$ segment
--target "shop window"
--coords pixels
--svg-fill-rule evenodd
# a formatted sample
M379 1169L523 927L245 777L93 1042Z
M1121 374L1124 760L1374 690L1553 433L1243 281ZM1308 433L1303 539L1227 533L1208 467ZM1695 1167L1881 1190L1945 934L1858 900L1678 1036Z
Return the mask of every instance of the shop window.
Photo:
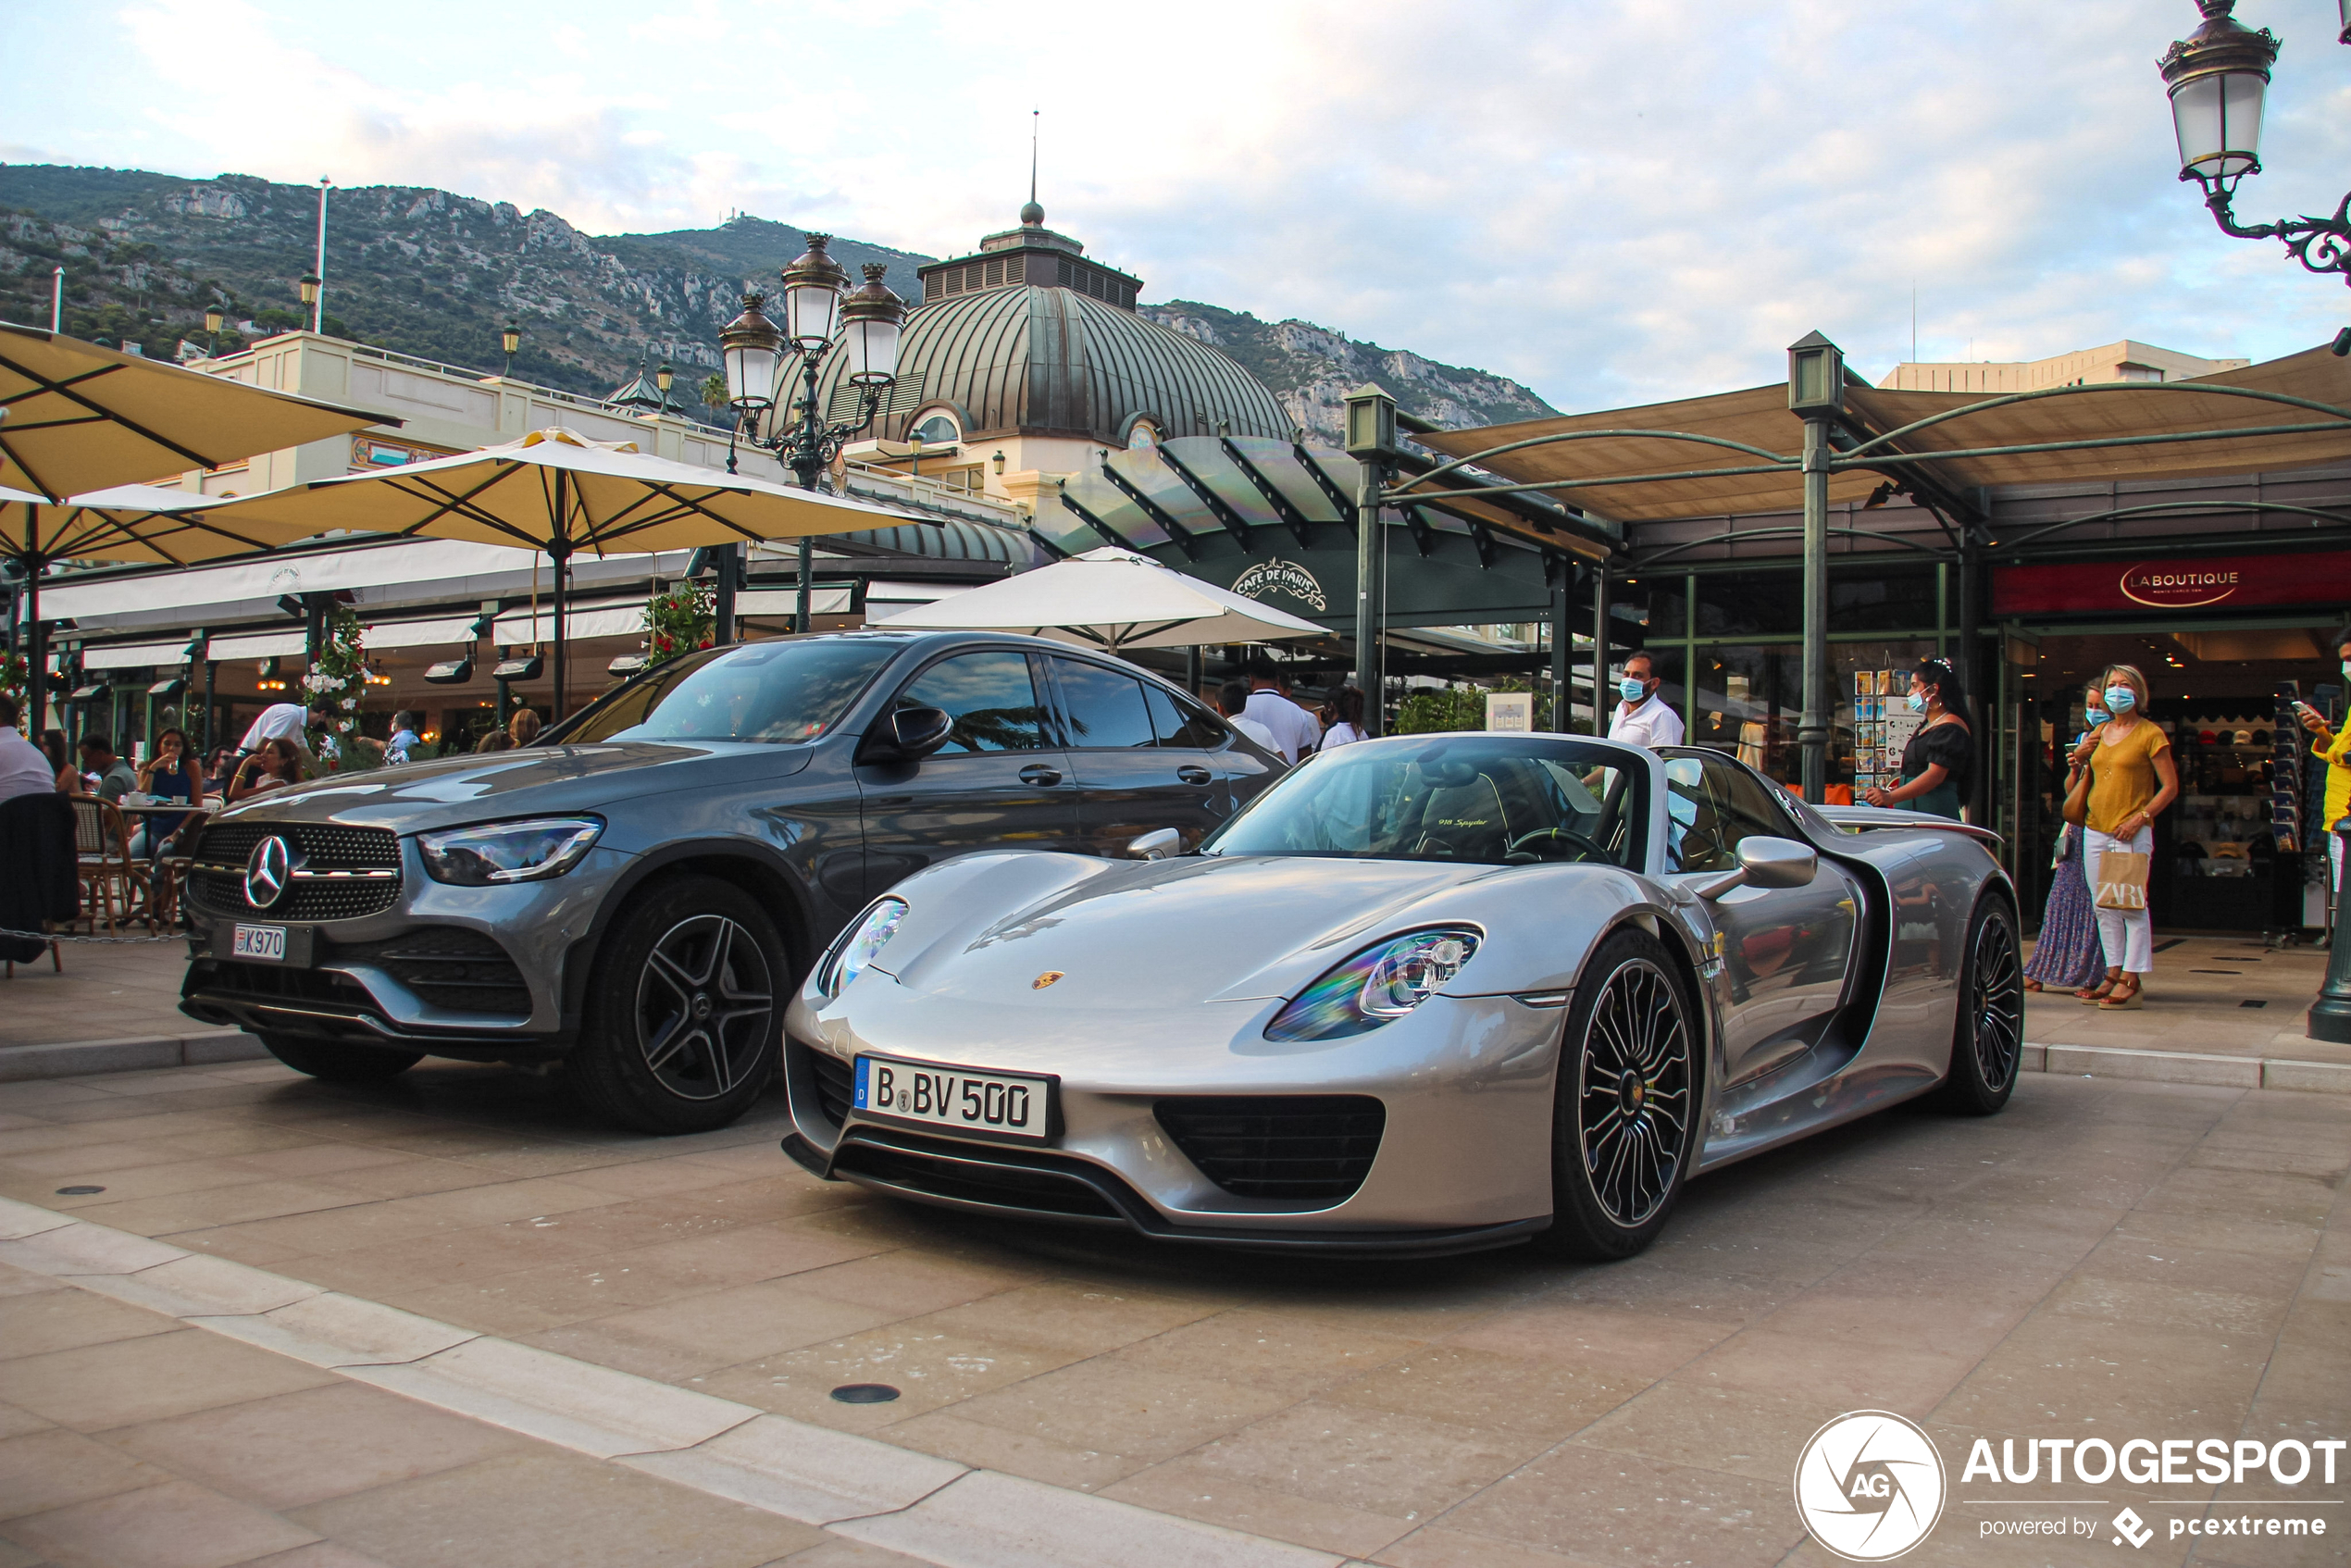
M1834 634L1928 628L1937 625L1936 575L1932 566L1905 566L1891 565L1879 556L1862 566L1844 558L1832 561L1829 588L1829 628ZM1698 575L1697 581L1698 614L1698 634L1700 638L1798 636L1802 633L1801 572L1778 569ZM1671 634L1682 630L1678 597L1669 608L1661 594L1652 604L1651 628L1664 626Z

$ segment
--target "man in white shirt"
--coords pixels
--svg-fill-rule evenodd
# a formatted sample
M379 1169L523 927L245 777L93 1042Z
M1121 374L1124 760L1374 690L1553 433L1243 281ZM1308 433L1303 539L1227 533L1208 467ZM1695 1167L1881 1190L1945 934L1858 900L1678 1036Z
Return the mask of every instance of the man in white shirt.
M1321 740L1321 728L1312 716L1282 694L1273 668L1269 663L1252 664L1249 671L1250 692L1245 710L1246 716L1269 731L1275 739L1275 747L1288 764L1296 764L1301 755L1314 749Z
M1661 682L1655 672L1653 660L1648 653L1636 651L1623 663L1619 686L1620 703L1611 716L1608 739L1651 749L1683 743L1685 730L1681 717L1661 698Z
M1265 726L1245 716L1250 691L1245 683L1237 679L1224 682L1219 689L1216 703L1219 711L1236 730L1263 749L1275 754L1281 754L1280 743Z
M256 753L267 740L282 738L294 741L298 748L307 752L305 730L313 723L324 727L330 722L332 712L324 702L306 707L299 703L287 702L274 704L265 709L249 728L240 745L240 752L246 753Z
M417 730L423 721L421 714L404 710L393 715L392 732L386 744L384 760L387 765L405 764L411 760L412 750L422 744Z
M17 728L21 713L16 699L0 694L0 801L44 791L54 791L56 786L56 772L44 752L22 737Z

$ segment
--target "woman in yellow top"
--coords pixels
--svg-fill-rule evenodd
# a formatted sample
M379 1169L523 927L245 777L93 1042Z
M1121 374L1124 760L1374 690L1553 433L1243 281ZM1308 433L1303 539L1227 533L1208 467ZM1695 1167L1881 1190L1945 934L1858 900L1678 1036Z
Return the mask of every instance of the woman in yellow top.
M2339 898L2344 879L2344 843L2334 829L2351 812L2351 725L2339 734L2332 731L2318 712L2304 703L2295 704L2300 721L2312 735L2314 755L2328 765L2322 815L2317 828L2327 835L2333 885ZM2351 628L2337 639L2339 661L2346 677L2351 677Z
M2153 820L2179 796L2179 779L2167 735L2144 712L2148 695L2146 678L2134 666L2109 666L2101 678L2105 708L2112 715L2072 753L2074 763L2088 765L2094 779L2088 800L2084 836L2084 871L2094 890L2101 881L2101 860L2114 852L2151 853ZM2107 1009L2138 1008L2146 976L2152 968L2152 919L2147 909L2126 910L2100 907L2096 910L2107 973L2104 982L2076 996Z

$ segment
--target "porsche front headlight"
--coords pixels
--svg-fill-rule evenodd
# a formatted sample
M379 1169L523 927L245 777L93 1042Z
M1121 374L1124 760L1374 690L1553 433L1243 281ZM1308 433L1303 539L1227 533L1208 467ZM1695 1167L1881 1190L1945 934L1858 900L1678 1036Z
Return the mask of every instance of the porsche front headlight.
M839 940L818 972L818 990L828 1000L840 994L875 958L896 933L909 909L906 902L891 896L877 901Z
M565 817L495 824L418 835L418 846L428 873L437 881L462 886L490 886L550 878L568 871L596 841L605 824L594 817Z
M1283 1009L1266 1029L1267 1038L1278 1040L1313 1040L1343 1038L1373 1030L1410 1013L1451 980L1473 957L1482 938L1474 928L1425 929L1393 938L1361 952L1327 972Z

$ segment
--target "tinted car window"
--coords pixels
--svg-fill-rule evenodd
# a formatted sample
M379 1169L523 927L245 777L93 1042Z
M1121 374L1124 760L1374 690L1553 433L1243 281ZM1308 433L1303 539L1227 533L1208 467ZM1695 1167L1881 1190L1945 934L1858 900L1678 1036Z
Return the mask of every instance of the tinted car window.
M1715 872L1735 869L1736 845L1748 836L1797 837L1790 821L1766 785L1746 770L1713 757L1673 755L1664 761L1668 782L1669 849L1684 872Z
M812 740L835 724L876 675L901 649L891 642L842 640L754 643L675 659L596 705L559 739L566 742L679 740L793 742Z
M1086 749L1153 747L1156 740L1140 680L1094 665L1059 658L1053 660L1069 730L1067 742L1071 747Z
M1213 750L1223 745L1226 732L1223 725L1204 711L1181 703L1162 688L1146 683L1144 690L1155 734L1161 746L1205 750Z
M941 754L1042 749L1042 716L1026 655L1013 651L962 654L946 659L924 671L899 694L896 707L924 706L943 709L955 722Z

